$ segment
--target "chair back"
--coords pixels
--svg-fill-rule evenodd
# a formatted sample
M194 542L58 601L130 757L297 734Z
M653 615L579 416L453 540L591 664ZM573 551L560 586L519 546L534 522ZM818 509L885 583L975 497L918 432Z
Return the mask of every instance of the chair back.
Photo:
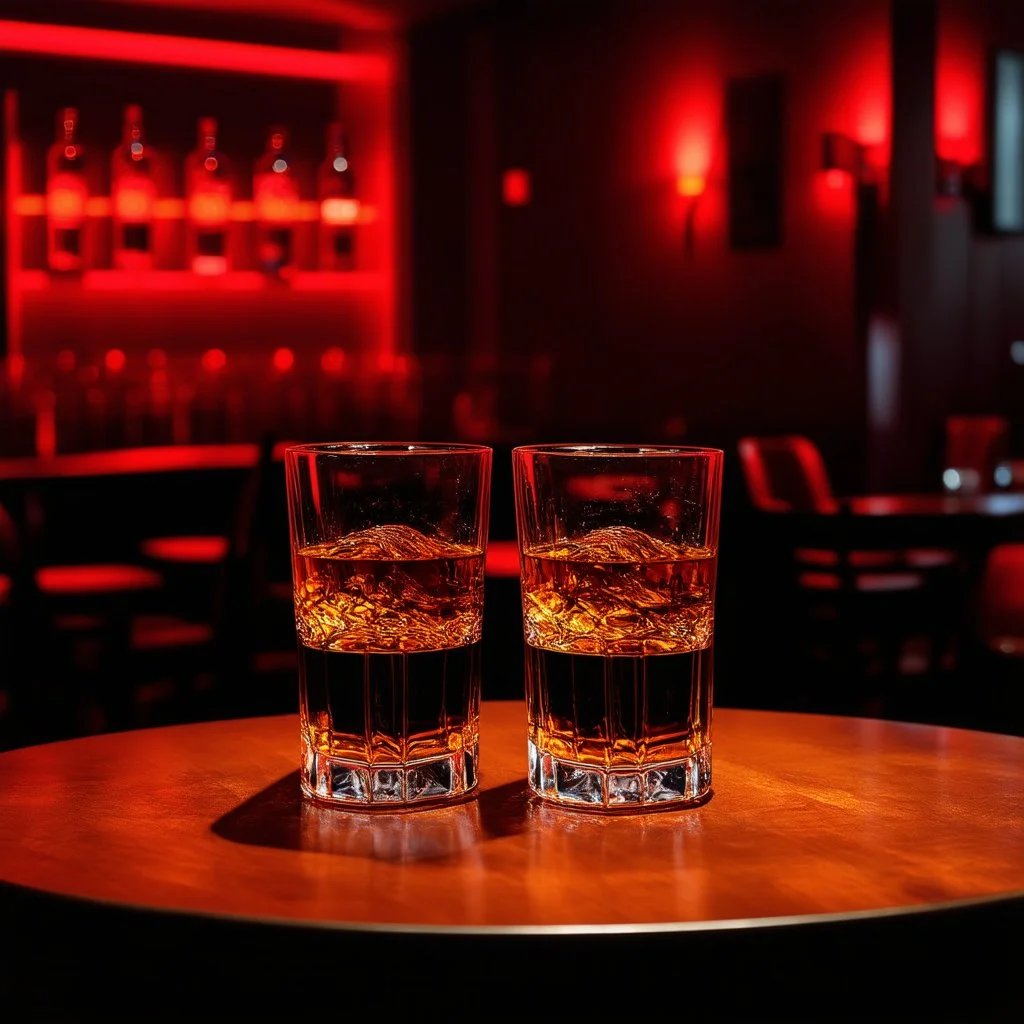
M823 457L817 446L805 436L791 434L767 437L746 436L738 441L738 450L748 496L754 508L760 511L833 512L838 508Z
M945 433L945 451L944 470L956 470L957 489L968 491L989 491L993 489L995 466L1006 456L1010 429L1008 418L997 415L953 415L946 418Z

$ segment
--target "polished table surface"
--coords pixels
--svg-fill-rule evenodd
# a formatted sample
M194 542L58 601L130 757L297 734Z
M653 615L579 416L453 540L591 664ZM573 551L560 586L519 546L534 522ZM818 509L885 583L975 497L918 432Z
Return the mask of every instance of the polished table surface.
M516 702L486 702L482 714L480 796L456 807L402 814L356 813L302 803L297 783L297 723L290 716L247 719L111 734L0 754L0 879L57 893L181 910L338 924L455 928L644 927L707 928L735 921L917 910L952 901L1024 895L1024 738L870 720L729 709L716 711L713 798L695 809L608 818L543 805L526 795L524 707Z
M35 893L110 908L181 912L198 922L225 916L253 927L277 923L325 933L422 933L435 943L445 936L700 933L771 930L774 926L928 917L955 910L1004 905L1019 913L1024 895L1024 738L866 719L720 708L715 711L713 796L700 807L660 813L605 817L543 805L526 792L525 707L519 702L484 702L481 718L481 788L477 796L455 807L406 813L360 813L312 805L299 795L297 721L291 716L221 721L96 736L10 751L0 755L0 882L23 897Z

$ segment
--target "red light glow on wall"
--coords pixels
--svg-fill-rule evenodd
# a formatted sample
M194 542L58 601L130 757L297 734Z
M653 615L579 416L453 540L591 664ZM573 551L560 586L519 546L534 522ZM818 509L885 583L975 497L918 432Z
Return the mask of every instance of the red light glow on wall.
M701 127L695 126L684 130L683 137L677 149L676 160L677 190L683 195L696 195L703 191L711 161L711 145L710 132ZM684 191L682 186L689 190Z
M524 169L514 168L505 171L502 176L502 194L504 205L513 206L521 206L528 205L532 198L532 183L530 173Z
M986 43L979 33L978 26L958 17L955 10L949 9L940 20L936 57L935 131L937 156L968 166L982 160L984 143L984 90Z
M833 168L824 172L826 186L831 189L838 190L845 188L851 183L851 177L848 172Z
M226 352L218 348L207 349L201 359L201 363L204 370L211 373L215 373L221 370L225 367L227 360Z
M51 188L46 199L47 213L56 222L77 221L84 216L87 196L84 185L79 184L75 187L59 187Z
M126 363L126 355L122 350L114 348L107 351L105 355L104 362L107 369L112 373L118 373L124 370Z
M359 218L360 205L358 199L331 197L322 201L321 206L321 220L325 223L333 225L347 225L354 224Z
M689 198L700 196L704 191L706 182L704 176L692 174L691 175L681 174L676 178L676 187L677 193L681 196Z
M115 205L118 216L126 220L147 220L151 218L154 198L154 192L152 188L146 189L129 187L119 189L116 194Z
M195 223L217 225L222 224L230 218L231 208L230 200L227 195L210 191L195 194L189 202L189 216Z
M321 367L326 373L339 374L344 370L346 362L346 354L341 348L330 348L325 350L321 357Z
M282 347L275 350L272 359L272 364L275 370L280 373L285 373L289 371L293 368L295 361L295 354L290 348Z

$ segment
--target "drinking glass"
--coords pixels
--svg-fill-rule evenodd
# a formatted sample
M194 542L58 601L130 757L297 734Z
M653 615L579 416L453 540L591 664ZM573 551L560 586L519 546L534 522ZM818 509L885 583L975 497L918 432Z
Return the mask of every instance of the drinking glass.
M550 444L514 448L513 467L522 599L528 720L529 787L540 798L567 806L605 811L647 810L699 802L710 794L714 619L723 454L720 449L690 447Z
M347 443L294 445L285 452L299 674L300 777L303 791L309 797L341 807L393 809L455 799L477 787L484 571L492 450L485 446L394 442Z

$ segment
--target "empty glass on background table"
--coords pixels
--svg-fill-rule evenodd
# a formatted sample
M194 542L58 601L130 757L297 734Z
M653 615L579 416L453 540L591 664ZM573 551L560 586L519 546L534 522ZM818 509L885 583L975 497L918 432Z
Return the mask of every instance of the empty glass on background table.
M492 452L487 446L449 444L348 442L292 446L285 453L297 639L299 652L301 783L305 795L340 806L400 808L459 798L477 786L484 569Z
M555 444L519 447L512 451L522 593L528 716L529 786L540 797L563 805L605 811L642 810L697 803L710 793L714 618L723 456L722 450L690 447Z

